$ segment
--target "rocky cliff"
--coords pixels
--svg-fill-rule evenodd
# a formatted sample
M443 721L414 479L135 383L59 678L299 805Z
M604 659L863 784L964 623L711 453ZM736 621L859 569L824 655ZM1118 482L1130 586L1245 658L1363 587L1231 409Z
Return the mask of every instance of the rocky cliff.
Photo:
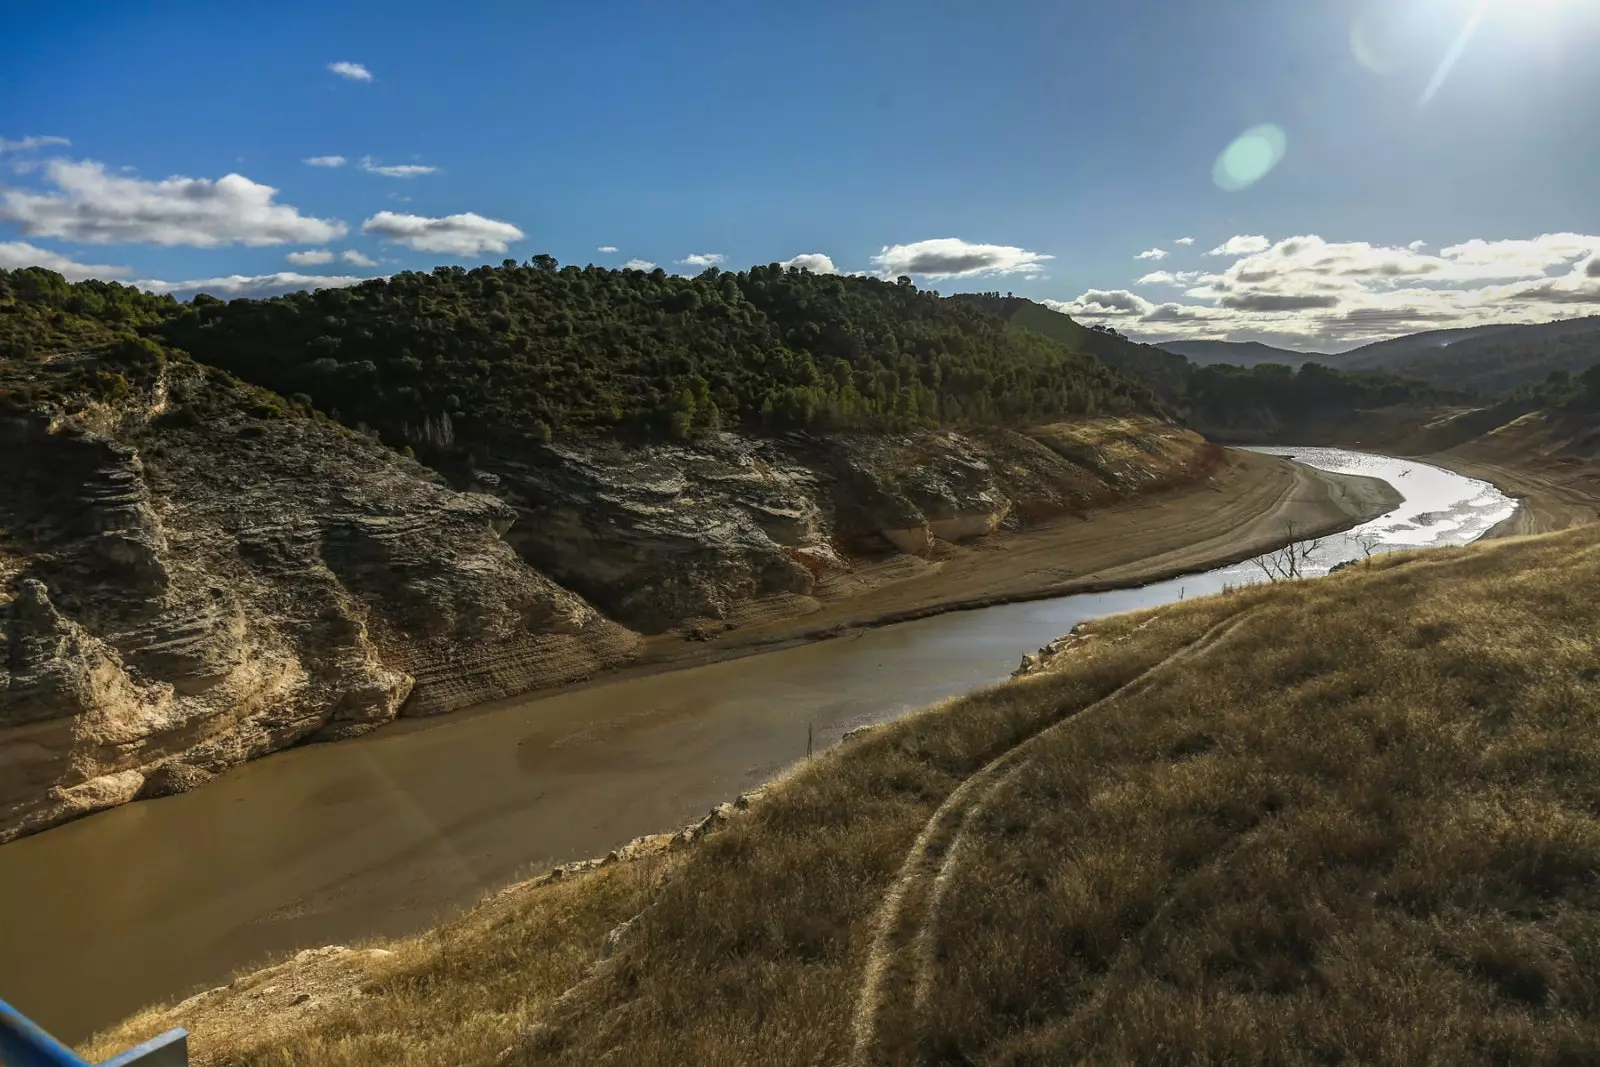
M483 452L472 469L455 473L459 483L496 496L520 516L505 537L530 563L635 630L652 633L706 621L728 620L753 599L789 598L788 611L803 612L822 581L862 560L896 553L931 556L939 543L970 540L1194 477L1214 456L1199 436L1152 418L1104 419L1052 425L1028 430L919 431L891 434L790 434L766 440L729 433L709 434L691 445L626 446L610 441L496 446Z
M0 840L127 800L193 787L230 765L309 739L335 739L364 733L402 713L426 714L580 677L629 657L637 638L523 562L502 538L516 514L491 496L456 492L425 468L329 421L283 410L269 395L230 382L219 373L179 360L109 400L58 403L0 416Z
M779 614L815 609L820 585L871 557L935 554L941 542L974 539L1191 476L1208 454L1201 438L1153 419L1096 419L1020 432L1005 430L755 438L720 432L688 444L628 446L612 441L501 443L439 473L319 415L177 355L113 375L91 354L68 352L26 366L27 404L11 398L0 420L0 840L129 800L192 788L229 766L300 742L355 737L401 715L425 715L573 680L629 660L645 633L733 620L752 603L776 602Z

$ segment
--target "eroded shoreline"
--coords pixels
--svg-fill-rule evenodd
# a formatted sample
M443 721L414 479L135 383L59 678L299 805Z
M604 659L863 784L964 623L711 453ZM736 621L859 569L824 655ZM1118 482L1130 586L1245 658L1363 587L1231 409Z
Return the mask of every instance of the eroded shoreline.
M1286 521L1300 537L1350 526L1390 508L1399 495L1381 480L1336 477L1254 454L1237 453L1221 488L1196 487L1114 508L1083 522L1015 534L999 545L957 550L916 581L885 582L870 593L797 619L769 621L703 644L674 637L678 653L597 678L579 691L537 693L441 718L383 729L370 737L271 756L235 769L204 789L103 813L0 848L0 879L12 904L40 916L28 943L79 946L48 974L29 974L23 1008L71 1040L149 1001L213 983L240 967L307 945L407 933L430 924L534 867L599 853L641 832L678 825L703 808L771 777L803 753L814 719L826 744L858 712L827 687L860 689L858 701L901 690L901 677L875 666L876 649L893 649L953 611L981 606L973 588L990 604L1134 585L1258 554L1283 541ZM798 689L780 673L797 667L824 686ZM711 694L731 681L744 692L733 704ZM79 976L90 957L101 977L86 991ZM109 896L102 871L127 872ZM819 639L846 633L866 638L843 645ZM721 699L712 729L707 705ZM967 652L939 649L941 661Z

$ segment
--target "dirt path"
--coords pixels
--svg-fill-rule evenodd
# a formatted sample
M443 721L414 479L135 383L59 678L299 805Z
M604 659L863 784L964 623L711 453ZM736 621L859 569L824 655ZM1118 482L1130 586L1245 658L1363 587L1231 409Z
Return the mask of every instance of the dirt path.
M1211 649L1243 624L1249 612L1226 619L1191 644L1158 663L1095 703L1030 735L963 781L931 816L909 850L899 872L886 893L874 923L874 938L864 971L853 1024L854 1044L852 1063L860 1067L912 1061L919 1038L921 1010L929 997L941 897L961 854L967 833L999 790L1014 778L1053 735L1092 713L1142 689L1167 670Z
M1392 509L1402 497L1382 480L1328 473L1266 455L1230 449L1227 465L1206 483L1136 499L1091 513L1087 519L1068 518L961 546L944 545L933 561L904 556L858 566L851 574L824 582L817 598L790 598L751 607L731 629L703 641L687 641L680 632L650 639L635 671L691 665L949 611L1145 584L1246 559L1301 537L1319 536L1347 529Z

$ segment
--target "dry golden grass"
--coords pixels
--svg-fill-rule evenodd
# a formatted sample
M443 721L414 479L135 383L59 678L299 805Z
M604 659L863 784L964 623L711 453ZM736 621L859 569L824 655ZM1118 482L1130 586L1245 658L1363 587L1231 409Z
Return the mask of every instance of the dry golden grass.
M1245 590L1100 622L1041 674L933 708L822 755L778 786L748 815L674 859L613 866L576 880L509 893L447 931L396 944L363 989L278 1029L244 1017L224 1033L194 1024L207 1064L490 1064L510 1045L509 1064L762 1064L921 1063L1582 1064L1600 1060L1600 525L1556 535L1384 560L1325 580ZM609 959L599 959L606 930L639 914ZM120 1037L172 1023L151 1015ZM872 957L883 981L863 984ZM864 987L880 999L861 1011Z

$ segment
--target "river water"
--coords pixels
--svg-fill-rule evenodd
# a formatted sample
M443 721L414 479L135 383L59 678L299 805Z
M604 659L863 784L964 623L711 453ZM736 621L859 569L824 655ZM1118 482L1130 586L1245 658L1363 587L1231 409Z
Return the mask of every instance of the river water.
M441 719L398 724L366 739L287 751L237 768L196 792L127 805L0 847L0 995L65 1040L77 1040L147 1003L226 981L233 971L290 949L417 931L532 869L602 853L634 836L673 828L766 779L857 725L877 722L1008 677L1022 656L1087 619L1205 594L1263 578L1248 562L1139 588L946 614L781 651L538 698L520 698ZM1361 528L1324 540L1305 568L1313 574L1363 554L1362 541L1383 551L1468 543L1511 514L1516 504L1489 485L1423 464L1331 448L1262 449L1325 469L1383 478L1405 495L1402 506Z

